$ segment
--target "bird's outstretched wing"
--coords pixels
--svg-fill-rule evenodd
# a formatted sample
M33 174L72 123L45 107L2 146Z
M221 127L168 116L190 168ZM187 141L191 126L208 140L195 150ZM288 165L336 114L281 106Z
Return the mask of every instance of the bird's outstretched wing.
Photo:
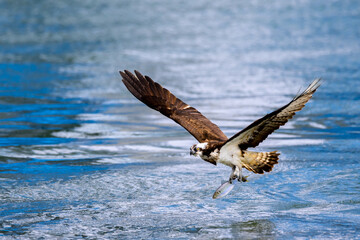
M178 123L183 127L200 142L208 142L213 140L221 142L225 142L227 139L226 135L220 130L218 126L213 123L194 108L188 105L176 97L169 91L156 82L153 81L150 77L146 76L144 77L142 74L135 70L135 75L126 70L120 73L123 79L122 81L130 92L139 100L151 108L156 110Z
M305 91L295 97L291 102L277 110L267 115L262 118L257 120L247 127L241 131L230 138L223 146L223 147L228 145L237 144L240 148L244 150L250 147L255 147L264 140L272 133L294 116L296 112L301 110L310 99L321 83L321 79L315 79L308 87Z

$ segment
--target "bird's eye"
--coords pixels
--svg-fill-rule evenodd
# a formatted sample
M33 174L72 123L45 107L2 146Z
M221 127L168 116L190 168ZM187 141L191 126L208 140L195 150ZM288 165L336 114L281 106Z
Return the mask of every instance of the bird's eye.
M199 151L201 149L198 147L196 147L196 151Z

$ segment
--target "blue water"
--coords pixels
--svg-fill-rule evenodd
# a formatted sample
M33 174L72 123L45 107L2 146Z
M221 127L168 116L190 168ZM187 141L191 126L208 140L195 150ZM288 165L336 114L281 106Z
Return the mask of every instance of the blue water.
M50 238L181 239L355 239L360 238L360 107L360 1L204 1L92 1L40 1L0 1L0 16L0 235L6 239ZM122 84L117 70L137 69L159 82L187 103L195 107L217 124L230 137L258 118L287 103L300 89L306 87L315 77L322 77L325 81L303 111L259 146L261 151L280 150L280 160L272 172L262 175L247 173L249 182L237 185L227 197L216 200L211 199L214 190L230 175L230 169L224 166L215 166L189 156L189 147L197 141L179 126L136 100Z

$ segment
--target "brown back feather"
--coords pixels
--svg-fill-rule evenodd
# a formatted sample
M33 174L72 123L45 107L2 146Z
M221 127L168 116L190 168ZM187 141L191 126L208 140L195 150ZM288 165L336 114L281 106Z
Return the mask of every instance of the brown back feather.
M220 130L218 126L213 123L194 108L188 105L176 97L165 88L147 76L144 77L142 74L135 70L136 76L126 70L120 73L123 79L122 81L130 92L139 100L151 108L156 110L178 123L183 127L200 142L208 142L213 140L221 142L225 142L227 139L226 135Z

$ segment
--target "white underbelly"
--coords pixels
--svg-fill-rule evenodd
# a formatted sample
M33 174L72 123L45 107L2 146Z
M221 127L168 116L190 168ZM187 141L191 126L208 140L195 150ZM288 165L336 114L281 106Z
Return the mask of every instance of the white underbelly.
M220 151L219 158L217 162L220 163L221 163L230 167L236 166L241 167L242 165L242 160L241 162L242 157L241 156L241 152L238 146L236 145L232 146L223 147Z

